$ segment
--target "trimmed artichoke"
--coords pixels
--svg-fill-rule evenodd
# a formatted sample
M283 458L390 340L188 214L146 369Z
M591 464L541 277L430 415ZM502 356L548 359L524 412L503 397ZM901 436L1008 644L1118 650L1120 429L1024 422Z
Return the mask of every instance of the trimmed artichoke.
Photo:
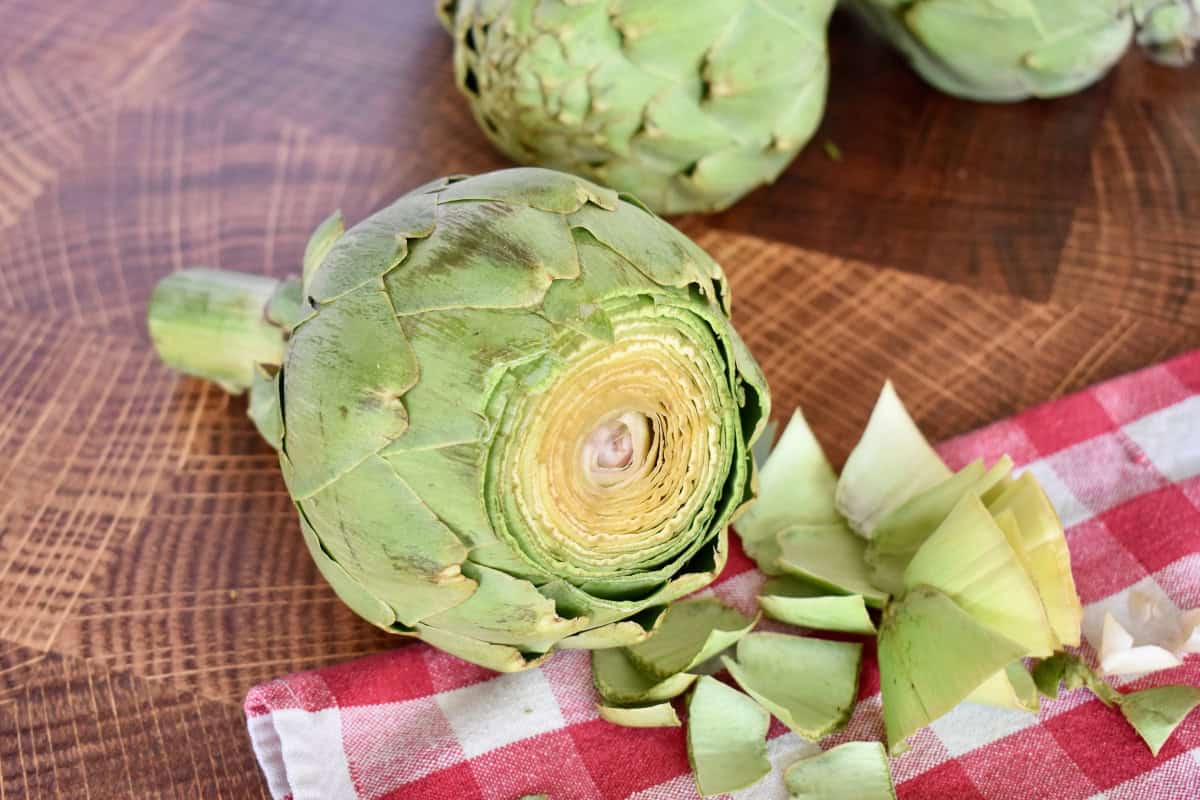
M497 147L515 161L566 170L637 195L656 212L670 214L723 209L757 186L773 181L811 137L822 117L828 80L826 30L835 0L440 0L439 13L455 39L454 63L457 83L469 101L478 123Z
M1126 51L1138 26L1138 40L1159 62L1179 64L1188 62L1198 30L1195 0L844 0L854 10L903 53L921 75L939 90L968 99L999 102L1036 97L1047 98L1073 93L1101 79Z
M634 644L645 637L661 606L710 582L723 567L730 519L753 497L754 471L750 448L770 410L762 373L729 322L729 291L719 266L684 236L631 199L572 176L541 169L511 169L468 178L447 178L418 188L345 233L338 216L318 228L305 255L303 285L210 270L188 270L163 279L150 302L149 325L156 347L167 364L250 394L250 414L278 453L311 555L339 596L358 614L385 630L418 638L470 661L505 672L537 664L555 647L595 648Z

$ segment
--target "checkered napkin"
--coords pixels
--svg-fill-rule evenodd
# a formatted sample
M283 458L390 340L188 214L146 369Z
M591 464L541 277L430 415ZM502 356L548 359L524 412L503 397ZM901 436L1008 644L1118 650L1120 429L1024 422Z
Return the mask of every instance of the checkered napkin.
M388 799L421 800L512 799L545 792L554 800L689 799L697 797L686 758L684 729L629 729L598 719L587 652L562 651L539 669L501 676L418 643L348 663L278 679L250 690L245 706L251 739L273 796L295 800ZM940 452L952 467L1007 453L1039 479L1063 517L1082 601L1086 644L1096 647L1106 609L1125 607L1130 592L1141 591L1182 609L1200 607L1200 350L1191 354L1040 407L941 445ZM963 704L912 738L910 751L892 762L900 799L1177 798L1200 798L1200 711L1187 718L1155 759L1122 718L1082 689L1045 703L1039 715ZM773 721L768 742L774 773L735 798L786 798L781 770L818 749ZM873 652L867 654L859 703L847 728L821 745L882 737L879 684ZM723 578L708 591L745 611L752 611L762 576L735 544ZM1200 684L1200 657L1193 656L1181 667L1126 683L1124 690L1170 683Z

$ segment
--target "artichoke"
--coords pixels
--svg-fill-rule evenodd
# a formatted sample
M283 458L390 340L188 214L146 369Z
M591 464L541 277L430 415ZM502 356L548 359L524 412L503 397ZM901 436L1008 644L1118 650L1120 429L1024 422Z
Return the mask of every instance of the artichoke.
M634 191L651 209L666 214L723 209L757 186L773 181L811 137L823 114L828 78L826 30L835 0L441 0L438 10L455 39L454 62L457 82L482 129L500 150L516 161L570 171L623 191Z
M845 0L847 4L901 51L928 82L947 93L970 99L1001 102L1036 97L1047 98L1073 93L1099 80L1123 56L1139 26L1138 40L1159 62L1180 64L1189 61L1194 40L1198 32L1195 0Z
M586 648L630 645L644 638L663 605L710 582L724 565L728 523L752 497L755 480L750 448L770 410L762 373L728 320L730 294L720 267L687 238L628 197L567 174L530 168L439 180L416 189L346 232L336 214L316 231L305 254L303 279L282 281L200 268L173 274L157 285L147 315L154 344L168 365L250 394L249 413L275 448L312 557L343 602L382 629L420 639L470 661L505 672L537 664L556 647Z

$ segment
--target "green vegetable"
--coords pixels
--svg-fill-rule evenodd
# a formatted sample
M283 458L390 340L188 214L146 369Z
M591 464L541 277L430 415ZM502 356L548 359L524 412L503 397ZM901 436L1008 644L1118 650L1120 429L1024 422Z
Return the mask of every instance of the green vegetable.
M696 681L697 675L681 672L661 680L654 679L637 669L623 648L610 648L592 652L593 681L601 697L609 704L621 706L663 702L683 694Z
M567 170L624 191L635 191L652 209L665 214L723 209L754 188L775 179L811 137L823 114L828 77L826 29L835 0L445 0L441 0L442 19L455 39L454 64L456 80L483 131L501 151L518 162Z
M942 592L923 586L910 591L904 598L889 605L881 622L878 640L878 655L884 720L890 751L896 753L913 733L951 710L996 674L1027 653L1024 646L1008 639L977 621Z
M1196 44L1200 39L1200 4L1195 0L1133 0L1134 15L1139 27L1137 41L1155 61L1171 66L1186 66L1192 62Z
M636 668L648 677L662 681L689 670L733 645L750 631L758 621L758 617L751 619L711 598L699 598L674 603L668 608L658 629L644 642L630 647L625 651Z
M598 705L597 709L601 718L611 723L625 727L680 727L681 723L672 705L668 702L663 702L658 704L632 707L621 707Z
M818 755L800 760L787 769L783 778L791 800L881 800L897 800L890 772L888 759L883 747L877 742L856 742L840 745Z
M712 677L700 677L689 701L687 741L689 761L693 770L698 792L703 796L729 792L752 785L771 771L765 739L769 726L770 715L752 699Z
M847 0L847 4L895 46L924 78L938 89L964 98L987 101L1010 101L1033 97L1051 97L1073 93L1100 79L1127 50L1134 32L1134 19L1128 8L1129 0Z
M767 616L785 623L822 630L840 631L849 633L874 634L876 629L868 613L866 604L862 595L830 595L827 590L802 580L789 577L769 579L761 589L758 599L759 604Z
M973 691L966 699L969 702L1009 709L1036 712L1041 705L1037 687L1031 675L1021 662L1017 661L1011 664L1004 670L998 672Z
M725 563L727 523L753 497L750 447L770 410L763 375L728 320L729 291L719 267L688 239L631 200L579 178L540 169L513 169L467 178L446 178L419 188L342 234L340 220L322 225L308 250L303 283L192 269L162 280L148 309L151 334L164 361L179 369L252 394L250 404L259 427L279 446L281 466L313 559L340 597L365 619L391 632L415 637L498 671L526 668L557 647L627 646L644 638L654 616L643 614L709 584Z
M803 579L835 593L862 596L867 605L879 608L886 602L888 594L874 587L870 580L864 556L866 542L856 536L842 523L820 526L795 526L781 531L779 535L780 554L778 565L785 573Z
M1121 712L1147 744L1153 755L1157 756L1162 746L1182 721L1200 702L1200 689L1190 686L1173 685L1146 689L1121 696L1120 703Z
M746 636L738 644L736 661L724 656L723 662L740 687L793 731L804 738L817 740L841 728L850 719L857 696L862 648L861 644L769 633L755 633Z

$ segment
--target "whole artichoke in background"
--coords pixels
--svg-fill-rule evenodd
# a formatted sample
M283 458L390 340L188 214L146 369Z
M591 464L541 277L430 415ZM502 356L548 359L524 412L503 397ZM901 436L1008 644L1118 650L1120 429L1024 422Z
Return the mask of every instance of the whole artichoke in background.
M828 80L826 30L835 0L441 0L438 11L455 39L454 61L457 84L470 103L477 121L496 146L515 161L570 171L623 191L633 191L655 212L670 214L724 209L753 189L776 178L811 137L822 117Z
M275 447L311 553L328 582L354 611L383 629L414 637L497 671L522 669L556 646L593 648L631 644L644 637L658 607L711 581L724 565L728 523L752 496L755 475L749 447L769 413L769 398L761 372L729 322L729 291L719 266L683 235L629 198L569 175L538 169L511 169L468 178L447 178L418 188L345 233L337 216L318 228L305 255L303 284L198 268L170 275L157 286L148 311L152 339L167 364L250 394L250 414Z
M1073 93L1101 79L1127 50L1139 25L1138 41L1160 62L1180 64L1190 60L1197 24L1194 0L845 0L845 4L855 11L905 55L919 73L934 86L955 96L984 101L1013 101L1033 97L1049 98Z

